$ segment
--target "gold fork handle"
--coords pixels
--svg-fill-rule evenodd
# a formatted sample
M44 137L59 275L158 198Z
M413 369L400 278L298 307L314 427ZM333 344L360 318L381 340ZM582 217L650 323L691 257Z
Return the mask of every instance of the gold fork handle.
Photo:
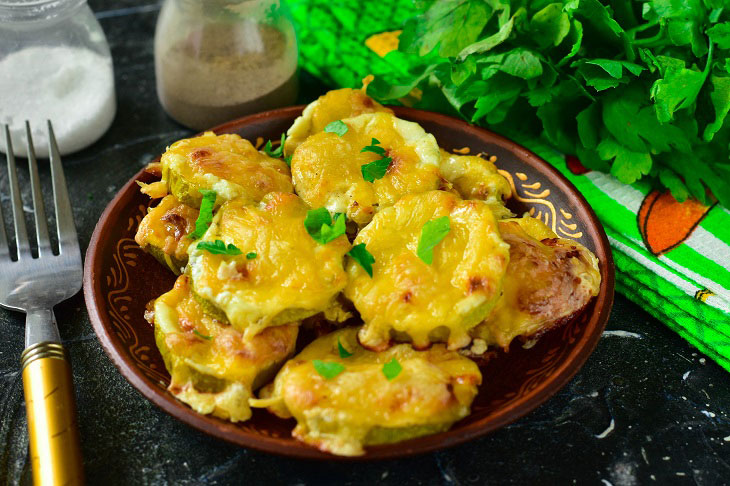
M42 342L25 349L21 359L23 369L22 374L26 405L33 476L34 485L83 485L83 470L79 444L71 370L65 349L60 343Z

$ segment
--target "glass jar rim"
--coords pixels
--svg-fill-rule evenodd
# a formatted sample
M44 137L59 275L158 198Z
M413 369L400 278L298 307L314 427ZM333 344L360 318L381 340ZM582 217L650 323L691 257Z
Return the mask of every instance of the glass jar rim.
M7 21L27 21L44 20L54 18L71 11L84 4L86 4L86 0L0 0L0 20Z

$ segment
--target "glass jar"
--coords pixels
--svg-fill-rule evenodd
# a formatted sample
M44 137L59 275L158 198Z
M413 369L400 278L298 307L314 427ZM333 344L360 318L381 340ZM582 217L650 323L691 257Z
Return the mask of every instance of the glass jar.
M158 19L155 36L155 65L157 92L161 104L171 117L190 128L201 130L244 115L291 104L295 101L298 87L297 70L297 45L293 25L287 10L276 0L165 0Z
M51 120L61 153L65 154L77 151L91 144L104 134L112 123L116 110L113 70L109 48L104 33L85 0L0 0L0 123L9 126L13 140L14 152L21 156L26 154L25 120L29 120L37 156L47 156L47 133L46 120ZM5 144L1 143L0 150L5 150Z

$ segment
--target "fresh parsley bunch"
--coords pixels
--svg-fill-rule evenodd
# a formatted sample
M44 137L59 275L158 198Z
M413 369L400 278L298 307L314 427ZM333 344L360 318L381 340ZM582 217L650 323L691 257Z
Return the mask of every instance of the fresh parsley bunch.
M385 57L393 66L393 76L376 80L368 86L368 94L382 101L402 100L416 93L416 106L453 112L468 120L505 133L540 134L565 154L574 154L590 169L609 172L627 184L646 177L669 189L680 202L691 196L708 205L715 198L730 208L730 124L725 121L730 110L730 0L571 0L559 2L514 0L433 0L421 2L423 14L405 22L398 49Z

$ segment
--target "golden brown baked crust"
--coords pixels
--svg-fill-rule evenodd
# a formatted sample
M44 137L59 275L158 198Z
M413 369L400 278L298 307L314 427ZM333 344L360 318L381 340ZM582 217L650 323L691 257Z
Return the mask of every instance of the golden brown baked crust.
M503 238L510 246L510 261L504 281L503 295L489 316L470 332L473 337L484 341L486 345L506 348L516 336L536 337L566 320L584 307L598 293L600 286L600 276L597 259L590 251L575 241L559 238L539 220L528 217L503 220L498 223Z
M372 278L353 260L348 260L347 269L350 279L345 293L360 313L365 324L360 332L360 343L372 349L385 349L392 340L412 340L414 347L423 348L437 341L446 341L450 350L464 347L471 341L468 331L486 317L498 298L509 259L509 249L500 236L494 216L486 203L475 200L465 201L450 193L438 191L405 196L393 206L382 210L358 235L353 244L365 243L367 249L375 258ZM425 263L416 253L423 226L430 221L443 216L450 217L451 232L435 247L432 265Z
M379 353L369 351L358 344L356 328L346 328L317 339L284 366L273 382L261 391L262 399L252 402L259 406L268 406L273 413L284 418L293 417L298 421L293 436L324 451L340 455L360 455L364 453L363 446L400 441L448 429L453 423L467 415L482 379L480 371L474 362L438 344L425 351L417 351L407 344L401 344ZM344 371L329 380L321 375L314 368L313 359L344 365ZM383 372L383 365L394 359L403 369L390 381ZM347 357L339 356L338 342L352 355Z
M229 201L219 209L202 241L211 242L218 240L234 245L243 253L234 256L213 254L196 246L191 247L188 270L195 293L209 304L220 310L234 327L250 337L267 327L297 321L326 310L335 304L335 297L345 287L347 276L343 267L345 254L351 247L345 235L325 244L320 244L309 235L304 226L304 220L309 208L297 195L286 193L269 193L260 204L249 205L240 199ZM257 255L250 260L246 255L252 252Z

